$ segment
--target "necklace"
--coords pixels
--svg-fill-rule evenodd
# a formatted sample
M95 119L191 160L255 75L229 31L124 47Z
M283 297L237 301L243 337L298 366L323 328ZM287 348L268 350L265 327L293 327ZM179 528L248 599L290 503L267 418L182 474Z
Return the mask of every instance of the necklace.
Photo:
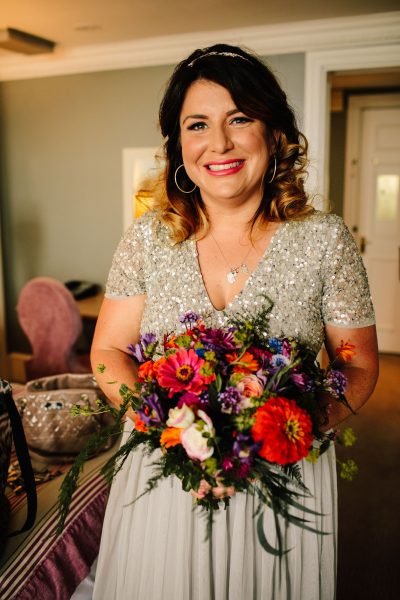
M236 280L239 273L251 273L246 263L246 260L253 248L252 244L247 252L239 266L235 267L230 266L230 265L217 241L210 230L210 234L220 253L225 262L229 269L226 276L228 283L233 284Z

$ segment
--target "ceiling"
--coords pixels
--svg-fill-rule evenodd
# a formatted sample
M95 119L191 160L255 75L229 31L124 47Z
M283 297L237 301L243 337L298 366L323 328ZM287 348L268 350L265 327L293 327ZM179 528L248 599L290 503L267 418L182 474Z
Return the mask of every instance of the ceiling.
M68 49L90 45L123 42L160 36L282 23L371 14L399 10L398 0L246 0L150 0L0 0L0 28L13 27L55 41L58 49ZM10 51L0 49L0 59L10 55Z

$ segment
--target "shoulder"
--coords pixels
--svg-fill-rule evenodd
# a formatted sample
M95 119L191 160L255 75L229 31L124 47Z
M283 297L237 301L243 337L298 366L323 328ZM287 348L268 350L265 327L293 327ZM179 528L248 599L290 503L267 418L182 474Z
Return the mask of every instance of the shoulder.
M291 224L296 225L301 228L310 229L321 229L326 230L346 227L342 218L336 214L328 213L317 210L312 214L303 219L296 221L290 221Z
M351 235L342 218L336 214L326 213L319 211L315 211L313 214L301 220L288 222L289 226L289 230L293 232L293 235L303 236L306 238L312 238L313 243L320 241L325 244L334 238Z
M133 221L133 222L124 233L123 240L127 243L153 243L155 242L160 243L168 240L168 230L161 222L158 212L154 211L148 211Z

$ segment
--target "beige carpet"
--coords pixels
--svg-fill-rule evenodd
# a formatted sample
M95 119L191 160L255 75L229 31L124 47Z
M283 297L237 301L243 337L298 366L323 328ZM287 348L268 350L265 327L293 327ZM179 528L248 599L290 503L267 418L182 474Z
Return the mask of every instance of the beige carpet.
M339 479L339 521L338 600L392 600L400 598L400 356L390 355L380 355L380 377L374 394L358 415L347 419L346 424L351 425L358 436L358 442L351 449L338 449L338 456L353 457L361 470L355 481L349 483Z

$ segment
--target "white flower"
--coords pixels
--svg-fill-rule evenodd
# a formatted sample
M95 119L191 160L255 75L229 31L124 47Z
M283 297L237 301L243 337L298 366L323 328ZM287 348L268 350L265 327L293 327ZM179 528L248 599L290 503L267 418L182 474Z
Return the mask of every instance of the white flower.
M201 420L200 420L186 428L181 435L181 441L186 452L191 459L196 459L203 461L212 456L214 448L207 445L207 440L215 434L212 421L204 411L200 410L197 412ZM203 436L204 432L210 435L207 438Z
M191 408L185 404L180 408L176 407L169 410L169 417L166 423L169 427L175 427L184 429L190 426L195 420L195 416Z

